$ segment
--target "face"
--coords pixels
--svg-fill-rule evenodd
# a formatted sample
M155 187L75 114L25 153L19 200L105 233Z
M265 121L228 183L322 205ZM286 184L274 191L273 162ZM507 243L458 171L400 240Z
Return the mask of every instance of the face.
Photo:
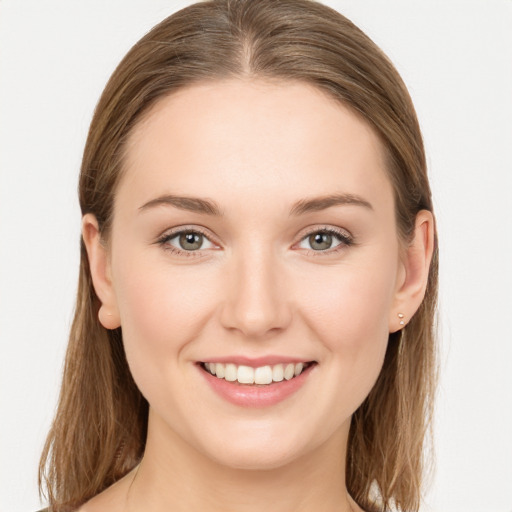
M386 174L383 147L371 128L355 114L314 88L300 83L273 84L236 80L198 85L184 89L160 101L134 129L127 147L125 171L117 192L106 273L111 281L112 300L103 304L121 325L127 358L135 381L150 404L150 419L156 432L170 434L212 460L233 468L276 468L346 437L351 416L369 393L381 369L390 331L396 330L397 296L405 278L395 222L392 188Z

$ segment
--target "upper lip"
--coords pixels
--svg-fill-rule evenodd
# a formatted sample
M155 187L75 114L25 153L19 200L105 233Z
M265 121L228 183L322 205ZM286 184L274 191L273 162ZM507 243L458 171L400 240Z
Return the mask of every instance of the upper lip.
M300 358L289 356L269 355L253 358L254 357L238 356L214 357L205 359L200 362L207 363L212 363L233 364L238 366L242 365L255 368L265 366L270 366L279 364L296 363L308 363L313 361L309 359Z

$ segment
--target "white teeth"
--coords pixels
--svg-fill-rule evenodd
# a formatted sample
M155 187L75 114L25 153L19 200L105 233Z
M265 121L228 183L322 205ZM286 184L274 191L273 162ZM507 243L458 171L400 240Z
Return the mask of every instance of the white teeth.
M232 382L236 381L237 379L237 369L236 365L232 364L227 364L225 368L225 380Z
M263 367L259 367L255 369L254 376L254 382L257 384L269 384L273 381L272 374L273 376L272 368L269 366L265 366Z
M273 367L272 372L272 380L275 382L281 382L284 378L284 368L282 364L278 364Z
M237 381L242 384L250 384L267 385L273 382L280 382L284 380L289 380L301 374L305 367L304 363L298 363L278 364L273 366L267 365L255 368L249 366L243 365L238 366L234 364L212 363L205 362L204 367L209 373L227 381L233 382Z
M215 365L216 375L219 378L224 378L225 376L225 365L220 363L216 363Z
M253 384L255 381L255 372L253 368L251 367L241 365L238 368L237 374L237 378L238 382L245 384Z
M287 380L289 380L294 377L295 371L295 365L292 363L291 363L287 365L284 370L284 378Z

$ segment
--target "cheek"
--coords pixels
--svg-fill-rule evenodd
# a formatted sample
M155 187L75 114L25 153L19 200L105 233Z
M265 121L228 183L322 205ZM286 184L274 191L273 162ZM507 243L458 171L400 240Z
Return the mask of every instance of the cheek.
M393 271L386 273L373 271L368 268L363 271L353 269L345 274L341 273L336 280L331 279L322 291L318 288L308 294L302 311L308 325L323 345L323 359L327 382L335 389L336 400L332 403L328 402L330 395L316 398L333 413L325 420L336 429L338 418L346 418L355 412L370 392L375 383L382 368L389 338L388 320L394 289Z
M342 416L352 414L366 397L373 386L381 370L385 355L389 336L389 311L393 304L397 269L396 260L390 257L387 265L364 265L340 267L339 272L333 273L326 277L324 286L310 289L302 309L304 317L323 345L325 352L325 358L329 362L330 382L336 383L339 394L346 397L338 403L343 407Z
M200 334L209 312L212 312L212 296L208 292L211 288L200 273L188 271L150 262L144 254L139 257L126 255L117 262L116 292L126 355L134 376L147 372L150 367L156 378L159 372L166 374L170 369L175 370L176 359L186 345Z
M314 326L315 331L320 332L323 340L334 350L340 346L356 351L376 338L387 339L389 311L393 303L396 269L390 266L388 272L383 272L381 267L374 270L370 268L344 268L336 275L331 272L323 281L317 282L317 286L308 288L307 293L303 292L304 300L302 310L307 321Z

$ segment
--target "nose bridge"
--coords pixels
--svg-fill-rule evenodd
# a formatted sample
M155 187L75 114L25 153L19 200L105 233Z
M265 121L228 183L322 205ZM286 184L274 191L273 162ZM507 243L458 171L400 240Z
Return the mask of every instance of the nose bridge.
M253 243L237 250L233 250L229 268L229 277L222 314L222 322L226 328L235 329L252 338L261 337L272 331L281 330L287 326L291 318L290 304L287 296L284 276L280 271L278 257L269 245Z

